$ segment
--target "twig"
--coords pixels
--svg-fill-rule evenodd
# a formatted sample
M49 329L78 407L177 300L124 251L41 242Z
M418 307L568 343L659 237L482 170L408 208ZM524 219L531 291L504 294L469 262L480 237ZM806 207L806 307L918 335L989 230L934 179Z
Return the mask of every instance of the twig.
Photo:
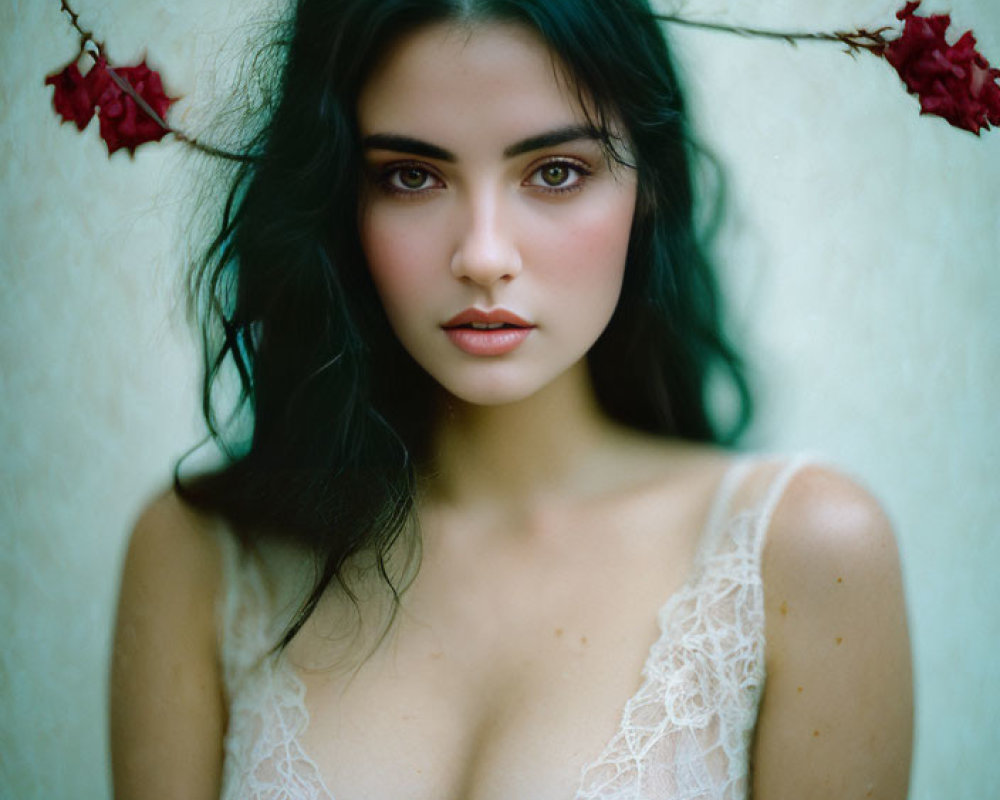
M66 0L61 0L61 9L69 16L72 27L79 33L81 40L81 53L86 52L88 43L92 44L96 51L98 57L104 57L104 47L103 43L96 39L93 33L83 28L79 23L79 14L75 12Z
M831 33L794 31L779 31L690 20L673 15L656 15L661 21L697 29L718 32L734 33L741 36L779 40L795 46L800 42L839 42L845 45L851 50L866 50L880 55L889 41L883 34L894 29L890 26L881 27L871 32L863 29L853 32L835 32Z
M170 129L176 139L202 153L211 156L242 163L250 163L256 160L254 157L248 154L235 153L217 148L211 145L204 144L195 138L189 136L181 131L174 129Z

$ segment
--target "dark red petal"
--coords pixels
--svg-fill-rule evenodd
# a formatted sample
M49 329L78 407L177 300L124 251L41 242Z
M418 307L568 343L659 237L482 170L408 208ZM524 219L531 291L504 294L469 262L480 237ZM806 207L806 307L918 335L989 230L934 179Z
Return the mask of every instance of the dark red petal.
M53 105L64 121L74 122L81 132L87 125L93 116L95 103L89 90L86 80L80 72L75 60L59 72L46 77L45 84L54 86Z

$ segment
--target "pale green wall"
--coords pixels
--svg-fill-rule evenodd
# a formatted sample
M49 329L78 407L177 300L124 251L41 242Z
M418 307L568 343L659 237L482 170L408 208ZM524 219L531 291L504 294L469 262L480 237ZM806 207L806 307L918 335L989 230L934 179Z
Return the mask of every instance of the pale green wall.
M814 450L861 477L882 497L900 532L917 660L918 722L913 800L981 800L999 786L1000 642L1000 498L996 476L1000 471L1000 325L1000 131L979 139L919 116L889 68L871 57L848 58L835 47L799 47L684 32L678 42L702 134L730 169L732 217L721 245L734 309L764 391L753 440L766 450ZM107 796L105 686L109 628L124 536L143 499L167 480L173 459L197 438L196 367L175 292L181 249L176 244L187 174L181 147L171 143L107 161L94 129L80 135L55 120L41 79L68 59L76 47L55 1L4 0L0 7L0 410L0 797L46 800ZM137 4L119 0L77 0L81 12L123 62L147 49L176 92L188 96L173 118L194 129L212 96L217 46L247 14L247 2L204 4L192 0ZM793 28L869 26L890 18L894 4L878 0L769 2L688 0L687 13ZM952 0L958 25L976 26L986 53L1000 62L1000 7L992 0Z

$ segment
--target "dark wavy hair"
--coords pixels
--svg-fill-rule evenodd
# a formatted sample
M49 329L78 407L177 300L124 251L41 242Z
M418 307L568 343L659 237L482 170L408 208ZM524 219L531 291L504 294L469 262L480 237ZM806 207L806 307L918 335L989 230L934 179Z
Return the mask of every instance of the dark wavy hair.
M429 434L433 426L435 384L410 358L391 333L366 267L356 226L363 167L355 117L358 94L374 65L396 39L417 28L437 21L517 23L533 29L557 56L612 156L613 128L624 132L638 180L638 195L621 299L610 323L589 354L589 366L599 402L609 417L652 434L709 442L732 442L749 420L750 398L741 362L723 334L718 288L696 230L693 154L684 103L660 24L644 0L300 0L284 32L285 51L275 107L234 178L217 235L192 277L193 300L201 312L205 346L204 409L210 433L228 455L223 467L191 479L175 479L179 494L193 505L225 516L246 544L269 536L295 540L314 552L318 568L314 587L279 644L289 643L332 581L345 585L344 564L352 555L369 550L398 601L398 589L386 569L386 557L412 517L417 474L428 455ZM226 412L242 408L253 422L249 433L233 440L215 412L221 373L235 365L242 393ZM725 426L711 413L710 388L719 378L729 381L737 411Z

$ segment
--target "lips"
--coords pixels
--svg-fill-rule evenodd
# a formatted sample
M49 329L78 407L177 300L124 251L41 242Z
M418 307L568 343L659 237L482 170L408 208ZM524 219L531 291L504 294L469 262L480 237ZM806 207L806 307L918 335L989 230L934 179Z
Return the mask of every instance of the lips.
M466 353L476 356L498 356L514 351L531 333L536 326L505 308L486 311L475 308L469 308L454 316L441 326L451 342Z
M474 325L505 325L518 328L531 328L535 326L512 312L502 308L486 311L475 308L469 308L458 314L443 324L442 327L446 329L460 327L470 327Z

